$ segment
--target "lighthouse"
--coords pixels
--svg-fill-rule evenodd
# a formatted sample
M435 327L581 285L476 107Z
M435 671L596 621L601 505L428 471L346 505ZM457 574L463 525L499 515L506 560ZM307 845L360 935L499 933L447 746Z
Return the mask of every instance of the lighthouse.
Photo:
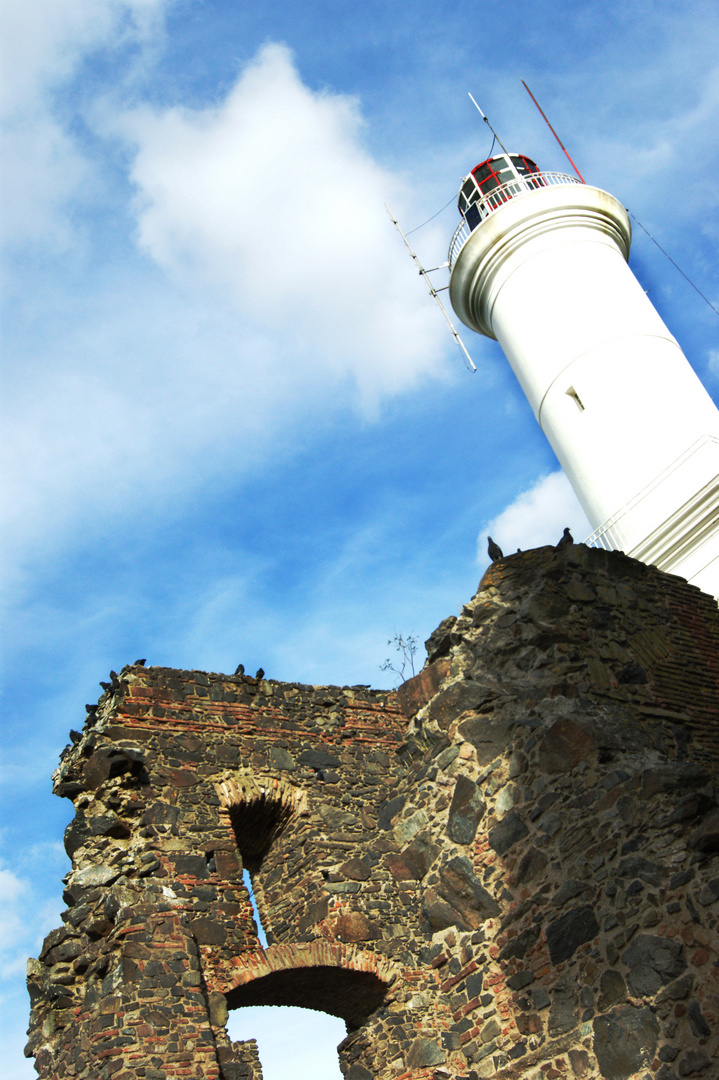
M632 230L625 208L610 194L566 174L541 171L530 158L506 152L477 165L461 183L458 203L461 219L449 246L450 298L457 316L476 332L498 340L538 420L595 531L587 542L618 550L683 577L719 598L719 412L628 266Z

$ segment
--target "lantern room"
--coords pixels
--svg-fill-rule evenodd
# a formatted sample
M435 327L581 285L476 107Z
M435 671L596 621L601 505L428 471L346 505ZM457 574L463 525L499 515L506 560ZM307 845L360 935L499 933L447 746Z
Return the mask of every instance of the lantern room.
M526 156L517 154L500 154L478 164L462 182L458 199L458 208L471 231L500 204L524 192L544 185L541 172L536 164Z

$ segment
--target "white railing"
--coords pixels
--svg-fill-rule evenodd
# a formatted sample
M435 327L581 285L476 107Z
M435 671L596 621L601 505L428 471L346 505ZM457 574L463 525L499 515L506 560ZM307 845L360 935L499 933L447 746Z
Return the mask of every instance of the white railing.
M492 212L508 201L545 187L581 183L579 179L567 174L552 172L543 172L515 178L499 186L477 200L472 206L478 206L480 218L479 224ZM451 270L461 249L473 231L463 217L455 232L450 243L448 259Z

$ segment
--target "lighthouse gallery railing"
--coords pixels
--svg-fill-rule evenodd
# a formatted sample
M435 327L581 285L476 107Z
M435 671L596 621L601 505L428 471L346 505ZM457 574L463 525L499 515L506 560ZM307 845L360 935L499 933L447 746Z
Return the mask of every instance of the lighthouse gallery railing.
M478 207L480 219L474 227L475 229L492 212L508 201L545 187L572 184L582 184L579 179L570 175L556 172L542 172L534 174L528 174L511 180L495 188L471 205ZM454 233L449 248L448 263L451 270L461 249L468 239L474 229L470 227L466 220L462 219Z

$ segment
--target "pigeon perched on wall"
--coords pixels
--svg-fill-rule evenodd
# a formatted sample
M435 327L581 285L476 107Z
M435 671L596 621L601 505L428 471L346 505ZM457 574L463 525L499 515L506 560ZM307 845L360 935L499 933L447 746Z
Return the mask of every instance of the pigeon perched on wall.
M146 658L140 658L135 661L135 666L144 666L146 663Z
M500 547L493 541L491 537L488 537L488 555L493 562L503 558L503 553Z
M262 679L263 678L265 673L263 668L259 668L256 673L255 677L258 681Z
M562 537L557 544L556 547L560 547L566 545L570 545L574 543L569 527L565 527L563 533Z
M244 664L240 663L237 667L234 673L235 676L240 676L244 674L245 669Z

